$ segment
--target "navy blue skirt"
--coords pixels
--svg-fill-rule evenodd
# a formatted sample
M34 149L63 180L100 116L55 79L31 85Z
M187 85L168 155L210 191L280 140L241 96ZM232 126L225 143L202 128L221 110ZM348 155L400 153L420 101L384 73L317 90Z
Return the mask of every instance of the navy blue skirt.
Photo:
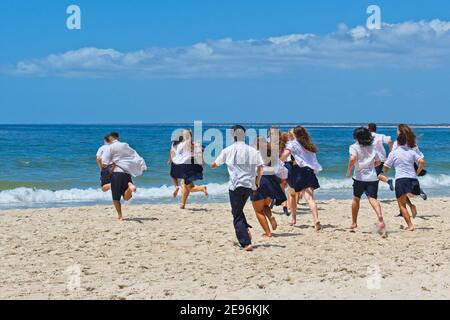
M170 175L172 178L179 179L184 179L185 183L189 184L197 180L202 180L203 178L203 168L201 165L195 164L176 164L172 163L171 166Z
M408 178L400 178L395 181L395 187L396 197L397 199L401 197L406 194L420 195L420 184L418 179Z
M275 201L275 205L279 206L285 201L287 200L284 190L280 187L280 180L277 176L273 175L263 175L261 178L260 186L250 197L252 201L257 201L265 199L270 198Z
M312 188L314 190L320 188L319 182L315 173L314 170L308 167L300 167L289 162L284 164L288 171L288 183L291 188L295 190L295 192L299 192L308 188Z

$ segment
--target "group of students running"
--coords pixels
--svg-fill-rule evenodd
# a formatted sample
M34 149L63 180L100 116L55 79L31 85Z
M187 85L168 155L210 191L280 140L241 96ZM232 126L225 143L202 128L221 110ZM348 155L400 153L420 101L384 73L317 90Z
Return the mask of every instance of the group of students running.
M322 229L317 207L313 193L320 187L317 175L323 169L317 158L318 150L304 126L297 126L287 132L282 132L277 128L271 128L267 136L259 136L249 144L245 144L246 130L242 125L236 125L231 128L233 143L221 151L211 166L212 170L226 164L229 175L229 196L235 231L239 243L247 252L252 250L250 227L243 212L246 203L250 197L258 222L264 231L264 237L271 237L273 231L277 229L277 222L272 213L273 206L282 206L285 214L291 216L290 226L296 224L297 205L301 199L305 200L312 214L314 227L318 231ZM398 126L398 137L394 143L390 137L378 134L376 124L355 129L354 134L355 143L351 145L349 150L350 156L347 171L347 177L353 176L352 224L349 228L356 229L361 196L366 195L377 216L380 235L385 233L385 226L380 203L377 199L379 182L387 183L392 191L395 191L400 211L406 222L410 231L414 230L408 209L414 219L417 214L417 209L411 202L411 196L420 195L426 200L426 196L422 191L417 177L424 174L425 159L417 146L415 134L409 126L403 124ZM118 133L105 136L105 145L100 148L97 154L97 161L101 169L102 191L112 190L113 200L120 219L123 219L119 199L129 200L136 189L130 177L142 174L146 167L142 158L126 144L118 142ZM207 186L197 186L195 181L202 180L205 164L202 145L193 140L191 130L185 129L172 143L168 162L174 187L173 197L177 197L181 188L181 209L185 208L190 192L202 192L207 198L208 194ZM395 167L395 187L393 180L384 176ZM385 145L389 146L389 155L386 154Z

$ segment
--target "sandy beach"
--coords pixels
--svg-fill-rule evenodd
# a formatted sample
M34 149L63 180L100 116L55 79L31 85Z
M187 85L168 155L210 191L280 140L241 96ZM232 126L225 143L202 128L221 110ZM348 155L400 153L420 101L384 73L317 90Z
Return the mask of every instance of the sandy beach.
M325 229L317 234L311 226L311 216L304 205L300 205L299 226L288 226L288 218L281 214L280 208L274 210L280 227L272 239L264 239L249 202L246 208L247 218L252 225L255 251L248 253L241 250L236 244L229 204L190 204L187 210L178 209L178 205L126 205L124 222L117 222L113 207L107 206L0 211L0 299L297 299L450 299L450 198L434 198L426 202L416 199L420 215L415 220L416 232L407 232L400 227L405 225L403 219L396 217L398 211L395 201L389 200L383 201L383 209L387 225L388 236L385 240L376 233L376 219L367 201L363 201L358 230L350 233L350 201L333 201L319 202L321 219Z

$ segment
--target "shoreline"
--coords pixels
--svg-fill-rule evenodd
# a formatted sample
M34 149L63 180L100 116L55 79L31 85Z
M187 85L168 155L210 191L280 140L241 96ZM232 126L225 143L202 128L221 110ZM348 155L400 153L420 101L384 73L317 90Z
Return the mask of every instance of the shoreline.
M376 233L376 218L367 201L362 201L358 230L352 233L347 229L351 221L350 203L346 200L318 201L319 211L324 230L318 233L313 230L311 214L304 205L299 206L298 226L289 226L279 206L273 211L280 225L273 238L265 240L250 203L244 209L251 225L255 250L249 253L243 251L236 244L229 204L189 204L186 210L179 209L178 204L162 205L124 205L124 222L118 222L112 205L102 205L83 207L40 209L15 209L2 212L0 230L0 254L3 270L0 276L0 299L335 299L449 299L450 293L450 197L442 197L416 202L420 215L413 221L417 229L413 232L404 231L404 220L396 217L398 210L395 201L383 200L382 207L386 222L388 236L385 240ZM80 275L79 287L71 288L70 276L75 266Z

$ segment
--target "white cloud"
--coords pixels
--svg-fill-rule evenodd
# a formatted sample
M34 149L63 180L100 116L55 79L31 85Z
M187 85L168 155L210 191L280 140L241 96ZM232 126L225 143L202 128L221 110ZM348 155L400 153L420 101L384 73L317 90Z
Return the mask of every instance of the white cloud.
M376 90L369 92L369 96L380 97L386 97L390 95L390 90L386 88L381 88L383 89Z
M349 28L343 24L339 25L337 31L326 35L302 34L293 34L261 39L236 40L230 39L211 40L185 47L171 48L156 47L130 52L121 52L115 49L86 48L50 55L42 59L37 58L20 61L6 70L11 73L22 75L35 75L65 77L106 77L131 76L158 78L227 77L250 77L271 74L284 74L297 72L307 67L344 68L433 68L450 66L450 22L433 20L431 21L407 22L395 24L383 24L381 30L369 30L363 26Z

